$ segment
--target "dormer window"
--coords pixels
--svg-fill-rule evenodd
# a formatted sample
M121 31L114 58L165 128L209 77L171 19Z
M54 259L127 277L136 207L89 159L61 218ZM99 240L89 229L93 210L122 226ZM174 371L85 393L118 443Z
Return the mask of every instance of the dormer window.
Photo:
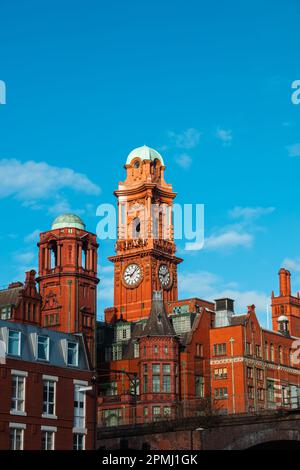
M38 335L37 338L37 359L43 361L49 361L49 337L40 335Z
M8 339L8 346L7 350L9 355L18 356L22 355L21 354L21 334L19 331L13 330L9 330Z
M3 320L9 320L11 317L11 307L10 305L8 306L4 306L0 308L0 318Z
M78 367L78 343L68 341L67 352L67 362L68 366Z

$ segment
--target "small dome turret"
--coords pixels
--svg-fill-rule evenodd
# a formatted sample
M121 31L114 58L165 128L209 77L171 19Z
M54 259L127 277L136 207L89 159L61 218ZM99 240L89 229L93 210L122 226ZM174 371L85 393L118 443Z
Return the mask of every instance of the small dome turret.
M82 221L80 217L74 214L63 214L55 218L52 224L52 228L53 230L63 228L77 228L83 230L85 230L85 225L83 221Z
M136 158L138 158L142 160L148 160L155 161L156 159L160 161L163 166L164 162L162 156L155 150L145 145L140 147L136 148L130 152L128 156L126 161L126 165L128 165Z

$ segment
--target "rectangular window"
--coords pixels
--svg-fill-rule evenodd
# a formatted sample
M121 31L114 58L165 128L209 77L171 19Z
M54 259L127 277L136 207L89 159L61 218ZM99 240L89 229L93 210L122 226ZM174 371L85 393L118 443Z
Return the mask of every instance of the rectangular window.
M246 355L250 355L252 354L252 350L251 343L247 342L246 341L245 350Z
M55 381L49 380L44 380L43 385L43 414L48 415L54 416L55 414L55 393L56 385Z
M256 374L257 372L257 378L259 381L263 381L264 378L264 374L262 369L257 369Z
M16 375L12 375L12 391L11 406L11 410L14 411L24 412L25 408L25 377Z
M163 411L164 418L165 417L170 417L171 415L171 407L167 406L164 406Z
M249 399L254 399L254 387L250 386L248 386L248 395Z
M54 435L55 435L54 431L42 431L42 450L54 450Z
M9 330L8 339L8 353L9 355L20 356L21 352L21 333L18 331L13 330Z
M215 356L226 355L226 343L222 343L218 344L214 344L214 354Z
M121 360L122 358L122 344L121 344L115 343L117 344L113 344L112 353L112 360Z
M75 433L74 435L73 433L73 450L84 450L85 448L85 436L82 434Z
M3 320L9 320L11 317L11 307L9 306L5 306L0 308L0 318Z
M134 345L134 358L139 358L139 343L135 342Z
M74 390L74 427L77 428L84 428L85 426L85 392L80 391L81 386L79 385L75 385Z
M163 392L166 393L170 393L171 391L171 377L168 375L163 375Z
M107 390L107 396L116 396L118 394L117 383L116 381L113 381L109 383Z
M78 343L68 341L67 360L67 364L70 366L78 367Z
M216 388L215 391L215 399L225 399L229 396L228 395L227 387L224 387L220 388Z
M265 400L264 399L264 389L260 388L257 391L258 400L261 401Z
M247 367L247 378L249 379L253 379L253 368L251 367Z
M37 338L37 356L38 360L47 361L49 361L49 337L45 336L38 335Z
M274 402L275 400L275 392L274 381L271 380L267 380L267 396L268 402Z
M265 342L265 359L268 360L269 360L269 357L268 344L269 343Z
M152 389L153 393L159 393L160 391L160 376L156 375L153 375L152 380Z
M221 379L226 379L227 377L227 368L218 368L220 369L215 369L214 372L214 377L216 380Z
M204 398L204 377L202 376L195 376L195 393L196 397Z
M143 378L143 392L146 393L148 392L148 375L145 374Z
M161 410L160 406L153 406L153 420L156 421L160 419L161 415Z
M261 346L260 345L256 345L256 357L261 357Z
M24 430L22 429L10 427L10 450L23 450L24 432Z
M152 367L152 392L155 393L159 393L160 391L160 365L158 364L153 364Z

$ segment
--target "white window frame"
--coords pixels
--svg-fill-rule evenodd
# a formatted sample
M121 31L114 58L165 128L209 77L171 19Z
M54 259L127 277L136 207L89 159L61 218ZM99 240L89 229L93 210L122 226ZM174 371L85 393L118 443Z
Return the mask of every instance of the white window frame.
M78 367L79 359L79 348L78 343L74 341L69 341L68 339L67 344L67 365L70 367ZM76 350L76 357L75 355L76 360L76 364L70 364L69 361L69 344L72 344L76 346L75 352Z
M42 440L43 442L43 433L52 434L52 443L51 441L52 447L48 449L41 449L44 450L55 450L55 440L57 429L57 427L47 426L41 426ZM47 444L47 440L46 438L46 442Z
M86 392L77 390L87 385L84 385L78 381L74 381L74 392L73 390L74 396L73 417L74 426L73 431L76 432L80 430L82 434L85 431L86 427ZM80 406L75 407L75 402L76 400L79 404L83 402L83 406L81 409ZM76 410L81 410L82 408L82 416L79 411L76 414ZM78 421L82 421L82 423L78 423ZM83 424L79 426L78 425L78 424Z
M14 448L10 450L16 450L15 447L16 441L15 436L16 438L16 433L17 431L21 431L20 450L24 450L24 431L26 428L26 424L20 423L9 423L10 433L9 437L10 437L11 440L11 433L13 432L14 434ZM11 447L11 441L10 442L10 449Z
M15 330L11 328L9 328L7 338L7 355L15 357L17 357L21 356L21 332L17 330ZM9 353L10 335L11 331L18 334L18 353L16 354L14 354L10 352Z
M38 333L36 340L36 354L37 360L42 361L49 361L50 349L50 340L48 336L44 335L39 335ZM47 350L46 359L44 358L40 358L39 355L39 338L43 338L47 340Z
M42 402L43 406L42 413L42 417L47 418L57 419L56 412L56 383L58 379L57 377L47 376L43 376L43 398ZM49 387L47 387L47 402L44 401L44 388L46 383L51 384L49 383L53 384L54 393L53 394L53 413L49 413L49 403L50 405L49 398ZM46 408L47 408L45 412L44 410L44 403L48 404L47 405Z
M85 434L80 432L74 432L73 435L73 450L85 450ZM82 438L82 449L78 449L78 441L78 437ZM76 438L77 440L76 444L76 448L74 448L74 438Z
M17 379L16 391L16 395L15 397L11 396L11 404L14 402L16 405L20 400L22 403L22 409L18 411L18 407L17 404L15 409L11 407L10 412L10 414L24 416L28 415L25 411L26 389L26 378L28 375L28 373L24 371L11 370L12 380L12 386L13 384L14 379ZM23 394L22 398L18 399L18 394L19 380L23 380Z

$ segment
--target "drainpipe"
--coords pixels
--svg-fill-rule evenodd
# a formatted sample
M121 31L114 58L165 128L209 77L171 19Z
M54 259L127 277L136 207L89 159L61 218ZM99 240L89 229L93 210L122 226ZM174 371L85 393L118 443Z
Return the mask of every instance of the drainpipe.
M231 353L232 361L231 359L232 377L232 401L233 413L234 415L236 411L235 406L235 386L234 367L234 353L233 344L235 340L232 336L229 341L231 346Z

